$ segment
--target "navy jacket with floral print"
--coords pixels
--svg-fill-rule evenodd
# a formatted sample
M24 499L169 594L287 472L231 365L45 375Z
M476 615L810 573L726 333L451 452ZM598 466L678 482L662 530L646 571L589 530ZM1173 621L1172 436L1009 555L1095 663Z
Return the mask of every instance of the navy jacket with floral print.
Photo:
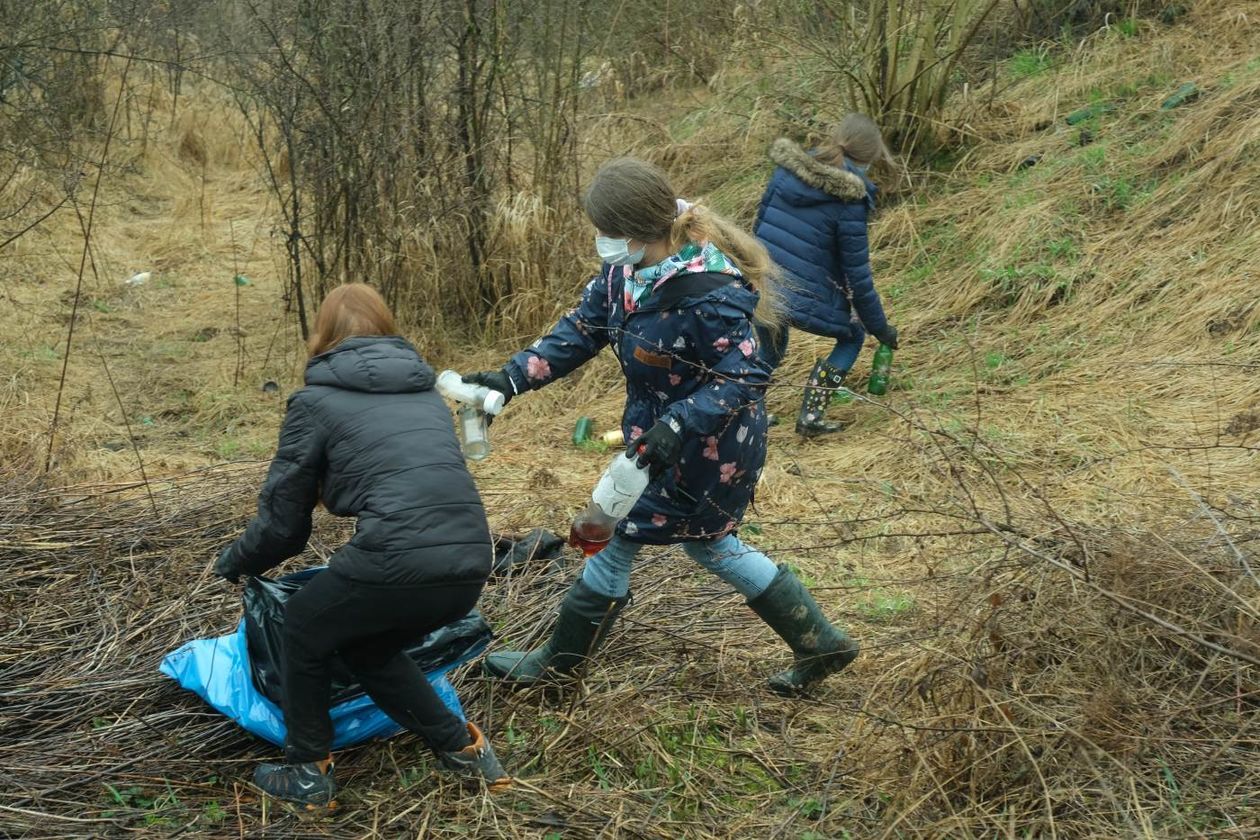
M667 544L718 537L735 530L751 500L766 457L766 414L763 399L770 372L757 351L752 319L759 295L739 276L706 272L676 276L661 285L635 310L627 315L623 290L626 268L606 265L586 287L580 305L561 319L552 332L512 357L505 369L519 392L539 388L571 372L610 345L626 377L626 403L621 424L627 441L632 441L663 417L673 421L683 440L679 465L654 480L618 531L626 538L640 543Z

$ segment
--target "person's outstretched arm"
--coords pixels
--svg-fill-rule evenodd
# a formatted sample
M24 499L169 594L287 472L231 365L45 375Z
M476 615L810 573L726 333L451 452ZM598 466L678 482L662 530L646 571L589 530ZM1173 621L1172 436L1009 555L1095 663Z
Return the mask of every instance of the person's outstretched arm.
M856 220L841 220L837 222L837 254L844 271L852 297L853 305L864 327L881 342L892 346L896 346L896 331L889 324L878 293L875 287L870 262L867 222L865 216L860 222Z
M319 497L319 484L325 461L323 432L299 393L290 398L279 441L279 445L259 497L257 513L240 538L223 550L216 565L216 573L231 580L242 574L257 575L300 553L305 547L312 529L312 514Z
M567 375L598 354L610 341L608 322L609 310L609 280L605 273L592 279L585 288L579 305L563 316L552 330L525 349L513 355L500 371L481 372L464 376L464 380L502 391L509 400L515 395L544 386Z

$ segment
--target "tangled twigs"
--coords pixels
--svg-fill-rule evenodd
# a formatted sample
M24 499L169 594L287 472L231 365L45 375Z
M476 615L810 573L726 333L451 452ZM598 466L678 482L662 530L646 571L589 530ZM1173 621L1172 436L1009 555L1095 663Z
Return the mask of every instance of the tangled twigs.
M410 735L349 750L337 757L347 805L327 830L340 837L397 832L527 838L555 829L565 836L698 837L901 834L915 837L1000 835L1010 827L1033 836L1114 836L1135 821L1172 836L1246 836L1248 781L1259 770L1246 746L1257 741L1256 604L1237 556L1255 512L1234 507L1228 518L1194 510L1133 519L1120 528L1079 522L989 442L905 414L899 443L924 465L918 483L879 493L836 534L837 512L818 509L820 493L760 524L770 555L821 578L816 597L864 643L859 662L808 700L781 700L762 689L762 679L785 662L788 652L727 589L674 550L644 552L634 579L634 600L598 658L573 689L516 693L466 672L458 683L469 714L482 722L522 784L511 795L488 800L433 781L428 755ZM252 762L275 753L155 673L162 655L191 638L222 634L239 620L238 593L206 572L217 547L236 534L250 513L263 464L228 466L153 483L154 514L141 482L52 490L28 479L0 481L0 605L0 774L5 782L0 825L12 835L102 836L147 829L249 837L294 828L243 784ZM529 563L492 582L481 605L505 645L528 646L544 634L579 564L570 554L563 563ZM565 512L538 506L550 491L531 485L533 466L515 469L509 452L480 482L494 521L560 527ZM833 557L853 546L901 554L886 574L836 575ZM321 515L308 563L346 539L347 524ZM1088 581L1075 558L1083 552L1091 559Z

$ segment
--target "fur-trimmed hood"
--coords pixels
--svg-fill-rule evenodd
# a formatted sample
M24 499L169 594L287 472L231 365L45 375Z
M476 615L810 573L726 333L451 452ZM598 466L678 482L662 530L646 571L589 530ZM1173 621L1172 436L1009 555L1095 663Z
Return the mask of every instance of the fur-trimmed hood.
M780 138L773 143L770 149L770 157L772 161L790 172L806 185L843 201L863 201L868 199L871 187L863 177L845 168L823 163L803 149L799 144L787 138Z
M771 258L793 282L784 284L784 295L791 325L811 333L848 341L856 335L850 317L855 311L864 327L877 337L886 333L887 321L874 287L869 261L868 223L874 210L876 187L848 161L833 166L817 159L790 140L780 139L771 146L770 156L777 165L758 206L755 236L766 246Z

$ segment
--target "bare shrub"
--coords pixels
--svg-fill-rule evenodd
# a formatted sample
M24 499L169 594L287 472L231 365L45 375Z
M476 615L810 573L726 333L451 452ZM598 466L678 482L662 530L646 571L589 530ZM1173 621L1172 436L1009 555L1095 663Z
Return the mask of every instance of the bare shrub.
M548 289L549 223L575 207L578 84L586 42L578 4L554 3L522 5L486 0L451 3L374 0L363 3L246 3L221 33L242 57L229 68L244 82L239 106L251 119L270 185L283 210L292 303L304 325L308 307L334 285L347 280L371 281L412 320L437 329L444 323L493 326L501 303Z
M838 0L799 3L792 18L797 24L787 30L788 38L820 58L824 74L832 77L843 94L847 108L869 114L880 123L892 145L908 154L933 140L934 122L947 97L957 86L956 72L963 56L1001 0L914 0L908 3L891 0L863 0L857 3Z

